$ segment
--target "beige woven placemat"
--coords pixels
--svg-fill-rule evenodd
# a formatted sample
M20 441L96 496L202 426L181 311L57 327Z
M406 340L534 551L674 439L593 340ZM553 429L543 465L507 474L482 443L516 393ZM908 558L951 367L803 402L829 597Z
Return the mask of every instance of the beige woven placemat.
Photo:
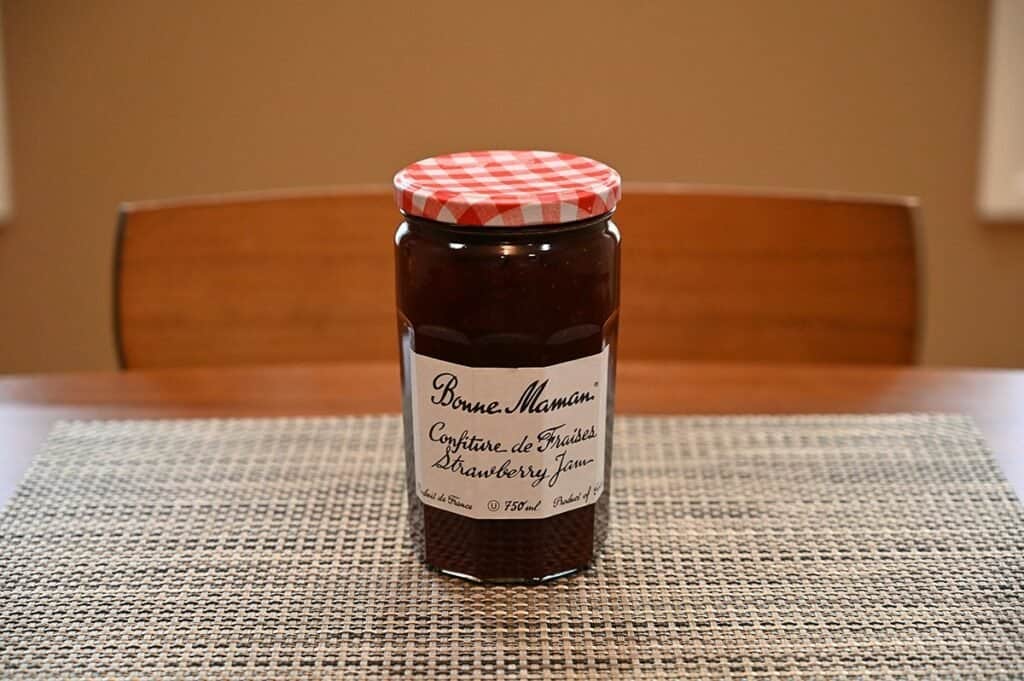
M405 527L400 425L396 417L312 419L77 422L58 425L0 522L0 676L14 678L530 678L1024 678L1024 515L970 421L956 416L897 415L864 417L624 418L617 422L612 531L604 556L588 574L538 587L480 587L430 573L414 560Z

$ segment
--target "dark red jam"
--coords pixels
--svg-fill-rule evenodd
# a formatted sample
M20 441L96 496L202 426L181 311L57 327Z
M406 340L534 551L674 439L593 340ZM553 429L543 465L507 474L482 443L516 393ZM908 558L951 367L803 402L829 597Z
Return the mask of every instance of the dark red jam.
M609 214L569 223L514 227L455 226L408 215L396 232L396 276L410 520L416 548L428 565L449 574L490 582L536 582L577 571L590 565L606 534L608 525L616 341L619 304L620 235ZM521 385L505 400L474 394L466 370L441 371L433 360L469 368L544 368L586 358L587 367L594 365L606 353L601 369L605 375L555 392L557 382L527 371ZM503 441L440 421L414 421L417 403L452 414L454 419L537 419L538 426L529 432L536 451L545 449L545 470L514 453L516 444L525 447L526 436ZM528 514L539 502L527 494L519 501L491 491L468 509L473 485L519 484L533 474L542 479L528 491L557 487L549 483L565 469L564 479L586 473L604 482L545 496L550 508L548 517L476 517L489 511ZM452 486L464 485L465 495L425 488L416 468L448 476ZM563 415L594 408L599 395L601 424L562 427ZM587 472L584 467L602 459L593 454L595 433L603 442L603 470ZM433 368L418 383L413 376L416 362ZM417 436L434 448L417 460ZM494 462L490 467L471 463L480 460ZM586 489L600 492L589 498Z

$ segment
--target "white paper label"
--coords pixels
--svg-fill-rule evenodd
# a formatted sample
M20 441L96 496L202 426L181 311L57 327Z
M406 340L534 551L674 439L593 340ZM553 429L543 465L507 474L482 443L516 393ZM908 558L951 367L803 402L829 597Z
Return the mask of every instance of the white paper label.
M599 354L541 368L473 368L411 353L412 399L417 493L422 502L457 514L480 519L540 519L595 503L604 489L608 364L608 348Z

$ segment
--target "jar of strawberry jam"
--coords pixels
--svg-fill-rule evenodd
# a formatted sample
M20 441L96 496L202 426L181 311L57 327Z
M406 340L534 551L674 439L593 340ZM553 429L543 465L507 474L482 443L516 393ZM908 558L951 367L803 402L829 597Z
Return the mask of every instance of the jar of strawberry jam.
M447 574L484 582L539 582L575 572L590 565L607 532L619 294L620 235L611 218L622 191L619 175L608 166L588 158L544 151L485 151L438 156L409 165L394 177L396 200L405 218L396 232L396 281L410 521L416 547L426 564Z

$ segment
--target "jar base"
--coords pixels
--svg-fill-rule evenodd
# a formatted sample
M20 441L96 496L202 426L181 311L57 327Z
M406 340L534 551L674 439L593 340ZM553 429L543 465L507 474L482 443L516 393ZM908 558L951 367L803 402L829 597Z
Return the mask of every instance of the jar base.
M590 564L565 570L549 575L538 577L483 578L472 575L445 569L426 563L425 564L428 568L446 576L461 579L475 584L486 585L539 585L562 578L569 577L587 570Z

